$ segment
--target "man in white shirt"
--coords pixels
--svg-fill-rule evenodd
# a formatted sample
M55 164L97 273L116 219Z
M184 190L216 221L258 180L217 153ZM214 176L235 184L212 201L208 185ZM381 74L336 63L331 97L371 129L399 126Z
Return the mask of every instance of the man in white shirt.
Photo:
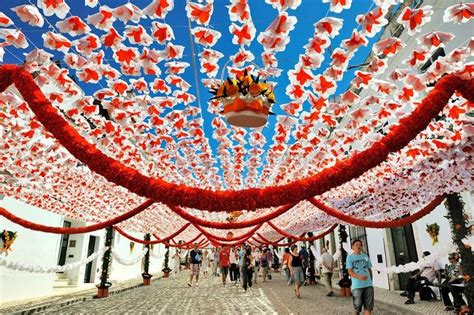
M321 262L322 270L323 277L325 286L327 290L327 296L329 296L333 295L332 284L332 280L334 264L334 260L332 255L328 253L327 249L323 247L322 250Z
M403 296L407 296L408 300L404 304L415 304L414 300L415 292L420 287L427 283L425 282L432 283L436 277L439 269L439 264L435 260L430 262L425 262L422 266L419 272L415 275L410 277L407 284L406 291L401 294ZM422 257L423 258L430 256L430 252L424 250Z

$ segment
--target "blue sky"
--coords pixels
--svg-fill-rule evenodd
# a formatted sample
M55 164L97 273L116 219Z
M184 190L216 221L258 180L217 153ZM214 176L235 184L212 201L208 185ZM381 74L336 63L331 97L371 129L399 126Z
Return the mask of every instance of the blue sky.
M289 82L286 72L292 69L298 60L298 55L304 53L304 46L313 35L314 31L313 24L326 16L332 16L344 19L344 26L339 35L332 42L332 49L339 47L341 41L350 37L353 29L358 27L354 20L358 14L365 14L373 4L371 0L359 0L353 1L352 8L337 14L328 11L329 5L323 3L319 0L306 0L295 10L288 10L289 14L297 17L298 21L294 29L290 34L291 39L284 52L277 53L278 67L284 70L282 75L273 81L278 82L276 93L277 104L271 110L278 115L286 115L278 105L286 103L290 101L285 92L285 88ZM3 63L19 63L18 59L23 59L22 54L34 48L32 43L41 48L43 44L41 34L51 29L47 23L41 28L32 27L20 21L10 8L20 5L29 3L28 1L12 0L2 0L2 11L13 20L18 27L22 29L30 42L30 47L24 50L7 47ZM230 23L227 7L229 0L214 0L214 11L211 21L211 27L221 32L222 37L213 48L223 53L224 57L218 62L221 68L239 48L231 43L232 37L228 30ZM186 0L175 0L175 9L168 14L165 21L173 27L176 39L172 42L186 47L182 61L192 64L188 25L185 8ZM250 11L258 34L266 29L279 13L263 0L250 0ZM206 107L207 101L211 96L206 89L200 84L201 103L203 108L204 128L205 133L214 150L218 145L212 138L212 131L211 122L214 115L207 112ZM97 13L99 7L93 8L84 7L84 0L66 1L71 8L70 14L79 16L84 20L91 14ZM376 41L379 36L374 36L367 47L362 47L351 61L350 65L361 64L370 52L372 43ZM338 83L337 94L344 93L353 77L355 69L346 73L343 80ZM196 87L194 81L194 69L191 65L182 76L192 87L189 93L196 94ZM261 66L260 55L262 51L262 47L255 38L250 48L256 58L255 62ZM271 142L276 118L272 116L264 130L267 141ZM98 84L87 84L80 82L79 84L87 94L91 94L102 87ZM103 0L99 3L114 8L126 3L126 0ZM330 49L326 49L325 61L315 74L323 72L330 63ZM150 34L152 19L142 19L141 23ZM131 2L142 9L149 4L151 0ZM56 16L44 17L54 26L58 20ZM123 22L117 21L113 24L119 32L123 30ZM57 59L63 59L62 53L45 49L50 53L54 54ZM92 27L92 31L100 37L104 32ZM203 48L195 43L195 54L201 52ZM106 50L106 59L112 59L111 49ZM161 49L164 47L155 42L150 48ZM148 82L152 82L156 78L151 76L145 76ZM304 110L309 111L309 106L306 102ZM118 65L111 61L109 62L119 69ZM135 46L126 41L126 46ZM199 79L206 77L198 73ZM184 105L179 105L176 109L182 109ZM106 86L104 80L101 85ZM66 34L68 38L75 39Z

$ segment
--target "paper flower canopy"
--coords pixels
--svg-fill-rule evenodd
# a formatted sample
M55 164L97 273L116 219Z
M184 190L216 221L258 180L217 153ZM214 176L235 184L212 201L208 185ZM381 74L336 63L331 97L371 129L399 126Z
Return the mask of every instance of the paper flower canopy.
M223 82L214 88L210 90L210 94L216 95L211 99L217 99L223 104L224 108L223 112L227 120L231 125L241 127L248 127L252 128L261 127L266 124L271 105L275 103L275 98L272 84L266 82L266 80L261 80L259 76L255 76L248 73L246 68L242 75L234 78L229 77Z
M371 217L374 221L392 220L421 208L437 195L474 189L474 130L472 89L474 40L463 29L471 29L474 17L471 3L459 3L444 9L444 24L440 24L440 5L418 7L392 6L402 0L351 1L347 0L304 1L298 0L159 1L118 1L112 8L93 0L78 3L71 0L53 1L38 0L17 8L14 0L4 0L6 9L0 12L0 62L21 65L11 76L18 91L8 87L7 76L1 74L0 117L0 181L1 194L65 216L94 223L108 222L152 199L149 209L119 224L122 229L155 233L163 238L198 217L214 224L209 229L232 223L237 236L246 235L254 220L269 219L283 231L299 236L304 231L326 230L339 220L304 200L315 195L325 204L355 218ZM395 9L411 39L397 34L377 36ZM264 224L258 233L275 243L281 236ZM365 46L372 45L373 56L364 64L356 66ZM215 94L206 106L200 96L200 82ZM191 226L179 236L188 241L196 237L197 230ZM275 84L261 80L270 77L278 84L278 106L273 106ZM169 206L180 206L192 219L182 218ZM356 19L345 19L337 13L347 9ZM206 231L225 239L226 232ZM248 66L245 74L242 66L255 62L262 67ZM215 79L227 65L226 77ZM251 131L236 126L263 127ZM432 55L442 47L446 55ZM301 12L312 12L301 22ZM270 110L278 117L267 121ZM397 23L392 17L390 27ZM71 7L58 4L68 2Z

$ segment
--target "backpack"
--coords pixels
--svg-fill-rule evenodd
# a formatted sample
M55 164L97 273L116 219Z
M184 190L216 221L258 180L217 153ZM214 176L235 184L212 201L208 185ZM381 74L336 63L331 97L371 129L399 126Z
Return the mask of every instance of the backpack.
M421 287L419 292L420 296L420 300L430 301L431 300L436 300L437 298L431 287L427 286L422 286L424 287Z

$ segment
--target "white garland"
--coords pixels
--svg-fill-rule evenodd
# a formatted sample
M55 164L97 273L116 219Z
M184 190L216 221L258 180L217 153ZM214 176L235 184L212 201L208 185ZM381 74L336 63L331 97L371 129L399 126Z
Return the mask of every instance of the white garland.
M417 262L412 262L402 265L388 267L384 266L374 266L372 270L378 271L382 273L405 273L421 269L424 266L430 265L432 266L440 259L444 258L450 253L456 251L456 246L451 243L446 244L442 247L435 253L423 258Z
M453 252L457 252L457 248L455 244L449 243L440 248L437 252L424 258L417 262L411 262L404 265L394 266L389 267L381 266L376 266L372 268L375 270L384 273L404 273L413 271L417 270L426 265L433 265L437 260L447 256L448 254ZM472 247L470 248L474 248L474 235L464 241L464 244Z
M111 253L113 258L120 264L128 266L133 265L141 261L146 254L148 250L148 248L144 248L144 249L141 254L136 257L131 259L127 258L120 257L118 253L113 248Z
M48 267L37 265L27 264L23 264L19 262L10 261L0 256L0 265L8 269L22 271L26 271L32 273L49 273L64 272L73 269L77 268L90 262L94 260L100 256L103 255L106 250L108 250L108 247L104 247L83 260L74 262L61 266Z

